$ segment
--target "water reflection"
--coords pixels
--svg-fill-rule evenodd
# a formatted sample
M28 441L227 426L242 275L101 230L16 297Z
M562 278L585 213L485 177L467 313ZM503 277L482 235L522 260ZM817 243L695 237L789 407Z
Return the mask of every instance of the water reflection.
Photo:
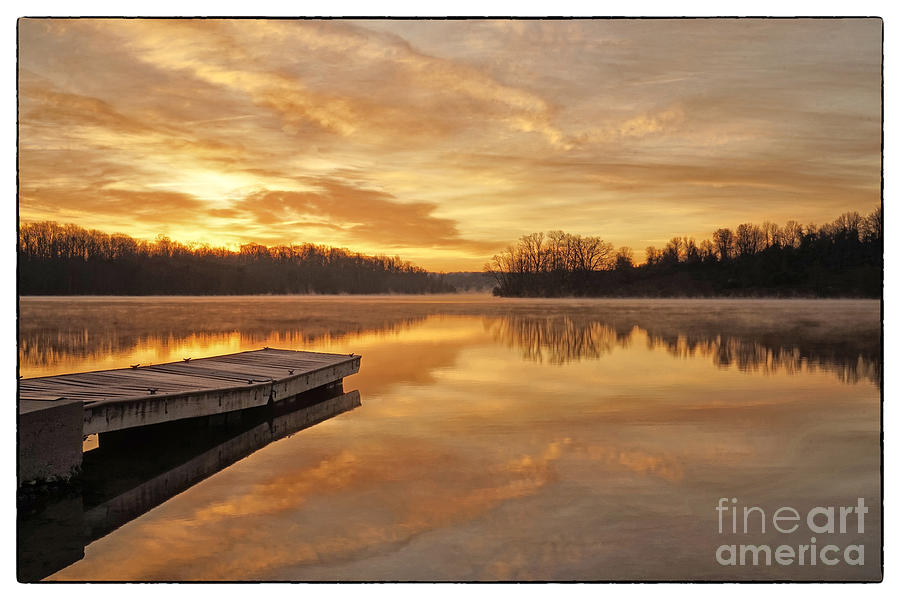
M358 353L366 357L352 383L367 399L364 408L266 448L203 481L86 547L84 558L52 576L61 580L379 580L878 579L880 572L880 315L877 301L563 301L408 298L215 298L211 299L23 300L22 338L45 326L88 330L53 365L23 364L23 375L127 365L133 354L155 362L263 346ZM868 552L865 567L767 568L725 569L714 562L716 498L727 495L770 510L780 506L851 505L861 496L871 508L865 533L845 538L840 544L865 543ZM78 355L92 340L131 339L111 354ZM127 324L122 314L147 316Z
M636 329L648 334L650 347L660 347L679 357L708 356L716 366L766 373L824 369L851 383L862 379L881 385L880 319L872 301L659 301L645 300L623 301L491 302L475 295L466 302L441 300L416 302L395 298L325 300L313 297L146 299L85 298L64 302L56 298L26 298L21 301L19 357L23 377L173 361L185 356L202 357L268 346L301 349L364 334L390 335L410 331L434 316L472 316L482 318L495 339L520 350L524 359L555 364L601 357L615 347L627 347Z
M563 364L574 360L599 358L617 346L626 346L630 340L630 331L620 334L611 327L595 320L587 320L577 321L569 317L536 318L529 316L511 316L487 321L486 326L496 339L502 341L509 347L519 349L524 359L553 364Z
M511 316L486 320L486 327L496 339L509 347L519 349L526 360L559 365L583 359L597 359L617 348L627 348L636 333L643 333L650 350L659 347L680 358L705 357L721 368L737 367L740 371L797 373L818 369L835 373L842 382L854 383L862 379L881 385L881 362L874 344L862 354L858 348L825 347L814 345L803 347L795 346L791 337L760 340L708 331L696 330L687 334L677 331L654 331L642 328L635 322L607 323L601 318Z
M101 434L98 447L84 454L80 492L67 492L61 497L30 497L21 499L18 526L18 576L20 581L38 581L83 558L85 546L149 511L174 496L273 442L360 406L359 391L344 393L339 385L315 390L270 406L134 429Z

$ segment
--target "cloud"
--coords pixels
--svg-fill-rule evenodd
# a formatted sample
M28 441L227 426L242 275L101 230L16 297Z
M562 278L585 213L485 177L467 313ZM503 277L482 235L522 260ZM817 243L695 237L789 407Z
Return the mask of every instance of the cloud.
M492 122L520 131L539 131L550 143L559 144L563 134L551 124L552 106L536 93L499 82L475 68L422 53L397 35L377 34L349 23L304 21L150 21L110 22L89 20L79 24L89 35L111 36L144 67L190 77L203 84L245 96L254 104L276 114L289 134L309 135L309 125L342 136L361 136L372 144L402 136L413 144L418 139L476 127ZM323 79L322 70L353 76L343 82L330 76ZM362 76L367 80L362 87L353 81Z
M26 124L37 123L45 127L59 127L75 125L85 127L93 126L112 129L125 134L138 134L153 131L149 127L116 111L108 102L100 99L54 90L52 86L31 83L26 80L21 83L22 102L20 120Z
M351 245L365 253L393 249L427 267L478 269L496 249L530 231L564 228L611 237L616 244L638 247L679 234L706 235L712 225L791 218L823 222L847 210L869 211L880 195L881 27L879 19L762 20L413 21L24 19L19 22L20 211L28 219L68 217L94 227L113 211L128 234L148 236L152 225L211 243L302 241ZM87 188L109 199L108 190L179 193L199 203L205 222L180 210L131 216L83 193Z
M314 187L312 191L263 190L250 194L234 204L227 216L244 215L256 224L273 229L273 237L281 234L290 235L290 227L307 226L311 217L326 220L311 222L316 226L325 226L345 232L349 238L363 244L384 247L430 247L483 248L491 243L481 243L463 239L454 221L432 215L439 205L425 202L400 202L391 194L381 191L361 188L331 179L303 179L303 183Z
M102 222L109 219L118 220L124 219L132 223L152 224L157 226L194 218L204 207L203 203L190 195L176 192L133 190L77 188L45 195L40 189L22 193L22 202L28 207L27 218L37 220L39 215L52 217L56 216L57 220L69 222L77 213L89 214L94 223L93 227L104 229Z

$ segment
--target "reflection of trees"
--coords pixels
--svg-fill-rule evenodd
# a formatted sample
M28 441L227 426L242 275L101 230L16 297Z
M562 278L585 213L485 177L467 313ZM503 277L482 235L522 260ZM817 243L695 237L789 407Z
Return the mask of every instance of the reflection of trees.
M21 336L19 358L22 365L47 367L75 357L96 360L110 355L119 354L145 349L162 349L196 345L205 346L221 342L238 341L241 347L261 346L268 344L286 347L300 347L332 337L339 337L347 333L327 334L308 334L301 330L285 331L269 330L221 332L169 332L156 335L122 336L114 329L90 331L84 327L55 331L43 329L29 331ZM386 333L406 329L419 319L410 319L406 321L382 325L378 330Z
M397 296L376 298L275 297L82 299L21 299L19 359L24 367L51 366L82 358L97 359L141 349L205 345L237 339L244 347L270 345L300 348L309 343L361 333L391 333L407 328L433 315L476 317L483 320L486 328L499 342L521 349L526 359L559 364L583 358L597 358L632 341L635 329L646 334L651 344L679 356L706 356L717 365L751 371L786 373L825 368L847 382L866 380L881 383L881 323L877 304L866 302L825 301L689 300L514 300L424 301Z
M511 347L519 348L526 359L553 364L561 364L582 359L597 359L619 347L628 347L634 332L645 332L649 349L660 348L679 358L708 357L719 367L735 367L740 370L767 373L798 373L822 369L836 374L841 381L851 383L866 380L880 384L881 376L880 353L876 345L865 352L839 345L796 345L787 340L755 339L751 336L722 333L712 330L695 330L684 334L675 323L654 327L638 320L605 322L601 318L511 315L488 321L487 327L496 339Z
M581 323L568 317L550 317L546 319L512 316L507 318L489 320L486 326L496 339L503 341L507 346L520 348L525 359L554 364L561 364L583 358L598 358L609 352L617 345L627 344L628 334L622 337L612 328L597 322Z
M866 357L860 354L852 355L821 349L805 351L795 346L768 346L763 343L734 336L718 335L708 339L699 339L695 336L678 335L673 338L661 336L648 337L649 348L660 347L676 356L685 358L695 356L711 357L715 365L725 368L733 366L742 371L791 374L820 369L835 373L842 382L852 383L865 379L880 384L881 370L878 356Z
M250 300L201 301L156 299L132 299L128 301L76 300L64 303L57 300L23 300L20 307L19 360L23 367L50 367L77 359L98 360L110 356L151 349L172 349L183 346L205 346L237 341L243 347L260 347L267 344L298 348L319 341L372 331L388 333L406 328L427 318L412 311L389 310L385 311L347 310L336 302L307 303L301 306L288 302L258 298Z

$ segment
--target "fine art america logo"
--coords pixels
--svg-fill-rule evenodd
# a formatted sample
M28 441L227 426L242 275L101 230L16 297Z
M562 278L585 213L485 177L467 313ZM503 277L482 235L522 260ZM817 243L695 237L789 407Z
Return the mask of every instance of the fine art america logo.
M816 506L803 513L790 506L783 506L773 511L767 511L757 506L738 506L738 498L720 498L715 509L718 515L718 531L719 535L779 534L799 536L803 534L809 534L808 542L797 544L769 544L725 543L717 547L715 557L719 565L727 566L765 565L770 567L773 563L784 566L814 566L818 564L833 566L842 562L848 565L864 565L865 548L863 544L838 545L817 543L817 535L848 534L864 534L865 516L869 510L865 505L863 498L858 498L855 506Z

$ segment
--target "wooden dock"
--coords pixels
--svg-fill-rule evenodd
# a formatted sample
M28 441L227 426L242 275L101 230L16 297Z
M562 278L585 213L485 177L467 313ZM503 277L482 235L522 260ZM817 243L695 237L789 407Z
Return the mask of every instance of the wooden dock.
M65 464L76 458L70 439L77 434L79 442L77 461L80 466L80 440L83 435L102 433L251 408L294 396L309 390L338 382L359 370L361 356L308 352L266 348L261 350L154 365L19 380L19 432L20 480L45 479L48 471L65 478ZM73 423L71 414L83 413L83 423ZM48 437L66 440L60 444L47 442ZM65 456L53 456L65 449Z

